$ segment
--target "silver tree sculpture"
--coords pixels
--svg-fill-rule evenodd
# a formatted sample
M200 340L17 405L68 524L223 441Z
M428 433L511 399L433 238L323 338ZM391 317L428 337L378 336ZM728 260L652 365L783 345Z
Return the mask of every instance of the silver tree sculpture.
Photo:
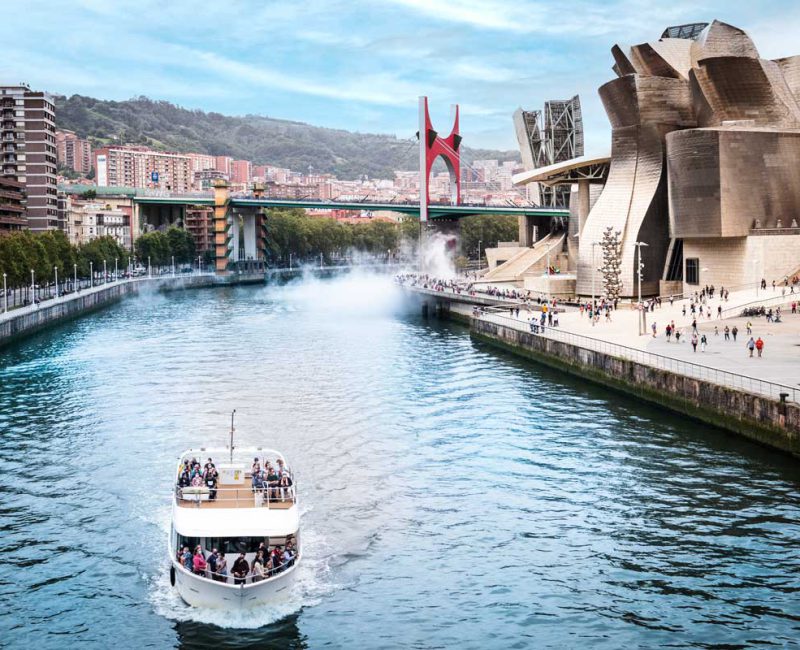
M604 291L606 298L612 301L618 299L620 295L622 287L621 278L621 252L620 231L614 231L612 227L607 227L602 237L601 246L603 257L603 264L600 270L602 274Z

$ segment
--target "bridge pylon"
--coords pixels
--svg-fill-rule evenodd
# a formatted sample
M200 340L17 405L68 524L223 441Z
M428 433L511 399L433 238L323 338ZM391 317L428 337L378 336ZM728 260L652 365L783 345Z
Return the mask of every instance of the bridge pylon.
M460 204L460 146L462 138L459 132L459 108L457 104L451 107L452 111L453 126L450 133L446 138L442 138L433 128L429 113L427 97L419 96L419 129L418 133L420 162L419 168L420 174L420 224L428 222L428 207L430 203L429 180L433 164L438 157L442 157L450 174L451 202L454 206Z

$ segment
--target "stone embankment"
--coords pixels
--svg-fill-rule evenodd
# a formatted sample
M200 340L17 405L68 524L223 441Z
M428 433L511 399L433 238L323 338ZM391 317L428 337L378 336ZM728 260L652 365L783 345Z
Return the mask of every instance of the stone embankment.
M210 275L167 276L156 278L140 278L110 283L42 302L38 306L29 306L0 314L0 347L45 328L62 323L116 302L127 296L136 295L143 291L162 291L208 287L252 281L263 282L263 274L253 278L234 276L223 278Z

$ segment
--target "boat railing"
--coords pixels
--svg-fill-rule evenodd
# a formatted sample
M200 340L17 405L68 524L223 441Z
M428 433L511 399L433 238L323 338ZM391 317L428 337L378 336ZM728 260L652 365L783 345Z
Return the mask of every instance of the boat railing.
M296 485L287 486L254 487L250 485L243 485L235 487L227 486L223 487L193 486L182 487L175 485L175 498L177 505L182 507L249 508L285 509L297 503Z
M242 578L235 577L230 569L225 573L213 572L208 568L201 572L196 572L187 568L183 563L175 559L174 563L178 565L182 571L203 579L219 583L239 586L255 584L267 581L278 576L295 565L300 558L299 552L289 560L282 563L276 567L269 569L265 569L266 576L261 576L252 572L253 567L251 565L250 570L246 576Z

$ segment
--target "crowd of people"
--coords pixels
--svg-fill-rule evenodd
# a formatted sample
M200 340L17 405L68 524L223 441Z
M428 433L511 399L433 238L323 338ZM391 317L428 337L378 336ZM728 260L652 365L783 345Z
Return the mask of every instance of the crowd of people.
M274 465L265 457L262 461L255 457L251 470L251 484L254 493L262 492L267 500L283 500L290 496L293 479L290 470L286 467L282 458L278 458Z
M191 461L185 458L179 471L178 484L179 488L196 487L205 487L209 489L209 500L215 500L217 495L217 488L219 480L219 474L211 458L208 458L206 464L201 467L200 463L196 458L192 458Z
M197 545L193 553L187 545L178 550L176 560L189 572L219 582L229 583L232 578L234 585L246 584L248 580L252 583L261 581L276 575L292 566L297 559L297 551L292 539L288 537L284 546L276 545L270 549L266 542L261 542L251 563L246 560L246 553L240 552L230 568L224 551L213 548L207 557L201 545Z

